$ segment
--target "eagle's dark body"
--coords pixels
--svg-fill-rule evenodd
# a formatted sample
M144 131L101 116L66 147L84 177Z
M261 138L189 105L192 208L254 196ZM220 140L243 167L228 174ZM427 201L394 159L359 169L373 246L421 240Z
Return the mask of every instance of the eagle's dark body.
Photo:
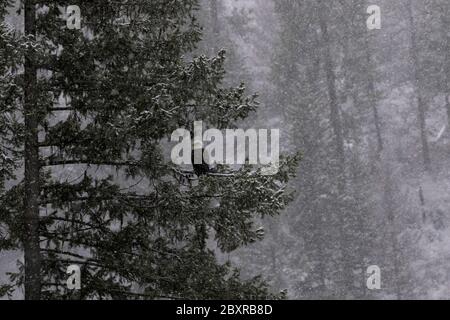
M196 164L194 160L195 156L195 151L192 152L191 159L192 164L194 173L199 177L203 175L205 175L211 172L211 168L210 167L205 161L204 156L203 158L204 152L203 148L202 150L202 163L200 164Z

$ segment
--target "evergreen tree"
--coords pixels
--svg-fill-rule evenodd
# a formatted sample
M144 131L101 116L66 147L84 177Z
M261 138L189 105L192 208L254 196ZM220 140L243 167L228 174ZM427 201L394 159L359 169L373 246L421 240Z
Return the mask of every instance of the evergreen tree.
M7 173L1 176L12 182L13 163L24 170L23 178L6 190L1 189L0 230L8 230L2 234L0 248L24 248L25 262L19 273L11 275L12 285L3 286L3 294L23 285L26 299L75 297L65 286L67 265L81 265L82 287L76 297L82 299L109 298L223 298L228 299L273 297L265 283L259 278L243 282L233 266L217 264L214 251L207 246L208 240L214 240L222 251L229 252L260 238L253 222L256 217L277 215L292 198L285 186L295 171L297 157L282 158L278 175L262 176L253 167L245 166L231 175L198 177L198 183L185 188L179 173L165 156L169 146L165 140L178 128L192 129L194 120L203 120L208 126L221 129L232 127L234 122L245 118L257 108L255 97L246 97L244 86L226 88L221 84L225 74L223 51L211 58L197 56L189 60L185 57L194 50L201 36L201 30L196 18L197 0L106 1L47 1L36 4L31 0L23 0L18 14L24 15L25 29L19 46L12 45L13 36L1 28L0 86L9 86L2 93L0 104L2 126L0 130L3 159L17 158L17 163L8 160ZM68 30L62 14L68 5L79 5L82 15L82 29ZM9 91L11 96L7 102L2 94ZM211 206L212 199L219 205Z
M291 256L289 272L285 283L289 283L296 297L312 299L316 298L359 298L367 296L365 289L365 271L372 259L379 239L374 236L374 203L368 200L371 189L367 182L373 179L367 169L370 163L361 153L367 148L364 137L367 133L362 130L364 121L367 117L363 102L376 98L374 88L369 87L369 81L374 87L371 70L360 72L367 68L367 52L361 49L365 26L363 5L361 1L330 3L311 1L287 1L277 1L275 7L280 21L279 42L273 65L273 77L278 108L284 112L284 127L289 128L289 148L299 148L304 155L299 168L300 176L294 181L298 194L285 219L289 232L280 237L296 243L289 245L281 244L285 249L283 256ZM343 12L336 17L335 12ZM288 248L296 247L294 252Z

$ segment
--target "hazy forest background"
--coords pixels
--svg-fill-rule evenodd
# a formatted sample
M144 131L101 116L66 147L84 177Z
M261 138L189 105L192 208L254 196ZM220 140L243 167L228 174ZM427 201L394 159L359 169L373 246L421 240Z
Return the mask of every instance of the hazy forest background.
M311 0L201 0L197 16L203 28L201 40L189 56L216 56L222 49L226 50L225 85L238 87L244 81L247 94L258 93L259 108L237 124L243 128L280 128L283 153L301 152L302 157L295 176L288 184L295 194L291 202L276 215L255 219L255 224L264 228L264 239L228 250L220 250L209 238L208 242L220 264L227 262L241 270L240 279L250 279L261 274L273 293L284 292L291 299L450 299L450 2L446 0L356 0L331 1ZM21 249L0 251L0 284L8 280L7 272L17 272L17 259L23 259ZM382 22L381 30L367 30L367 8L371 5L380 5ZM367 266L381 267L382 290L367 290ZM20 29L24 18L14 15L11 8L5 20ZM21 290L13 290L12 298L22 298Z

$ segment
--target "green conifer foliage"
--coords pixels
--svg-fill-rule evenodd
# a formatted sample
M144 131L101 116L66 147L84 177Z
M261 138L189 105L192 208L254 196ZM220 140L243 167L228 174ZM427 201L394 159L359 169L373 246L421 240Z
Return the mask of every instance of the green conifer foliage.
M37 183L39 253L34 252L35 261L27 261L0 292L5 294L18 287L33 288L32 283L41 283L38 293L28 297L36 299L89 299L224 298L228 299L273 297L261 279L242 281L237 270L229 265L219 265L215 258L214 250L232 251L259 238L253 223L254 217L278 214L292 198L284 186L295 171L297 157L282 158L280 172L274 176L261 176L251 167L245 166L230 176L202 176L196 185L185 186L167 156L167 139L175 129L182 127L192 131L193 120L201 120L209 126L221 129L234 126L235 121L245 118L258 107L254 96L246 96L244 87L223 88L225 52L210 58L203 56L186 59L201 38L201 28L194 17L199 5L196 0L153 0L123 1L119 0L65 1L46 1L21 7L17 15L26 15L32 6L36 11L30 33L10 30L2 25L0 32L0 181L9 186L0 188L0 249L31 249L24 232L32 223L24 213L28 204L23 169L30 152L29 141L36 141L39 152L38 173L29 183ZM81 266L82 287L79 292L68 291L66 269L73 264ZM81 29L68 29L63 17L67 5L78 5L81 10ZM28 266L40 260L39 279L26 276ZM29 117L37 123L37 132L30 132ZM4 3L0 9L3 18L6 7ZM221 205L211 207L212 198Z

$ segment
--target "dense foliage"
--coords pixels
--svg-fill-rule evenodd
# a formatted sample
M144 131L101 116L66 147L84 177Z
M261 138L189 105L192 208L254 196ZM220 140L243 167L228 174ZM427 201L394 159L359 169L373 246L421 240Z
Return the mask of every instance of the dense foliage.
M195 16L199 5L196 0L153 1L93 1L44 1L36 5L35 35L25 34L2 27L0 42L1 129L2 177L10 187L0 190L0 249L21 248L25 240L22 236L23 225L29 223L23 215L24 183L20 173L27 156L23 135L29 127L23 121L23 88L33 91L32 110L38 124L38 132L33 133L39 144L39 255L42 261L41 274L42 298L162 298L272 298L268 288L260 278L244 281L230 264L221 265L215 260L215 249L230 252L261 237L253 223L256 217L280 213L292 197L285 187L297 161L296 157L283 158L279 173L274 176L260 176L257 169L246 166L227 176L204 176L195 184L186 185L167 157L167 139L176 128L193 129L193 120L202 120L207 126L222 129L234 126L234 122L245 118L258 107L254 96L246 97L244 85L228 88L223 86L225 51L210 58L201 55L188 59L203 34ZM68 5L79 5L82 13L82 29L68 30L61 11ZM82 290L75 294L66 288L67 265L80 264L82 273ZM23 81L23 61L26 57L37 76L32 86ZM18 274L11 274L12 285L4 286L4 294L25 283L23 265ZM20 16L26 7L22 6L15 14ZM16 171L17 181L10 175Z

